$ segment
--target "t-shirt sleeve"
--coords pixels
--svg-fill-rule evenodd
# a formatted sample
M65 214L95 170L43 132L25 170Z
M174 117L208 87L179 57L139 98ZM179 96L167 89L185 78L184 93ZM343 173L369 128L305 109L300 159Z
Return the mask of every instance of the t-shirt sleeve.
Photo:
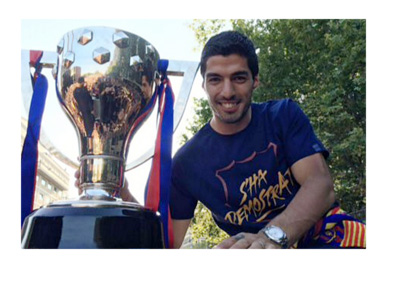
M301 159L316 153L321 153L326 159L329 155L329 153L319 139L318 139L308 118L298 105L298 104L291 100L287 100L284 107L286 116L282 119L284 147L287 160L290 166Z
M195 208L197 204L197 200L191 195L188 188L190 188L187 183L188 177L180 163L174 158L172 168L172 178L170 198L170 204L171 218L178 220L189 219L193 218Z

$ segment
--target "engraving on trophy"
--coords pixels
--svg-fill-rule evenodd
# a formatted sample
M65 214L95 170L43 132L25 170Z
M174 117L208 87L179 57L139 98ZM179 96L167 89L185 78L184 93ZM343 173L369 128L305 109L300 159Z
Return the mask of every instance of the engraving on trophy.
M85 29L82 34L81 37L80 37L78 42L83 45L85 45L91 41L93 37L93 32L89 30Z
M110 52L106 49L101 47L96 49L93 52L93 60L100 64L103 64L109 61L110 59Z
M118 46L120 48L127 48L129 45L129 36L124 33L124 32L121 31L114 34L113 35L113 40L114 44Z

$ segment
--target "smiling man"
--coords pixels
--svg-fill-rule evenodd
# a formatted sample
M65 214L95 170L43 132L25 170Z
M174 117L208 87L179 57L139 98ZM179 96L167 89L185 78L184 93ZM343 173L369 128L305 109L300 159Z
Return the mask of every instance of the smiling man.
M177 152L173 160L172 188L170 204L174 235L174 247L180 247L193 215L197 202L201 201L210 210L217 225L232 236L220 244L217 248L314 248L365 247L365 225L344 213L335 201L332 180L325 159L330 155L316 136L308 119L296 103L291 100L276 100L258 104L252 103L252 94L259 84L257 56L252 42L240 33L230 31L221 33L211 38L204 47L201 60L201 73L203 77L203 87L208 96L208 101L213 113L211 121L207 124Z
M259 85L258 76L253 76L247 64L247 59L237 54L232 54L228 56L214 56L208 59L206 67L206 71L204 75L205 79L203 83L203 87L207 94L209 99L209 103L214 115L211 121L211 125L213 129L222 134L232 134L242 130L247 127L251 119L251 104L252 92Z

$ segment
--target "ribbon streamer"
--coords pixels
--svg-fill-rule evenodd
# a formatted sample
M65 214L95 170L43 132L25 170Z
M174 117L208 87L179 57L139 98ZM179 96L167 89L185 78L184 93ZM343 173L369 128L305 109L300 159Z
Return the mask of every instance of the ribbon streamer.
M157 133L156 143L154 156L145 194L145 207L153 211L160 211L164 236L165 245L168 249L173 247L173 240L172 223L169 208L170 187L171 177L172 151L173 119L173 114L174 96L170 81L167 76L166 72L168 65L168 61L164 60L159 60L159 69L162 75L161 84L158 90L159 112L159 125Z
M46 77L40 73L41 69L40 60L43 54L41 51L31 51L30 56L30 64L35 67L35 72L32 78L32 84L34 89L29 112L28 120L27 131L23 146L21 158L21 228L26 217L32 212L33 208L36 180L38 153L38 143L40 135L41 123L47 94L48 84Z

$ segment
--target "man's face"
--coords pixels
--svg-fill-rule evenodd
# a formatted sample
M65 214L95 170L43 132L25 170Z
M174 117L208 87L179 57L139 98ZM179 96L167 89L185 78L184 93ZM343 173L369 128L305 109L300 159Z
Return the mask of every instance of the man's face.
M152 89L148 81L146 76L142 76L141 89L144 95L146 100L150 98L151 98L152 93Z
M204 76L203 87L208 96L210 106L213 112L213 118L210 125L218 132L224 134L234 134L244 129L249 123L251 119L251 111L250 107L253 90L259 85L258 75L253 79L251 72L248 66L247 59L237 54L233 54L228 56L213 56L208 59L206 63L206 68Z

